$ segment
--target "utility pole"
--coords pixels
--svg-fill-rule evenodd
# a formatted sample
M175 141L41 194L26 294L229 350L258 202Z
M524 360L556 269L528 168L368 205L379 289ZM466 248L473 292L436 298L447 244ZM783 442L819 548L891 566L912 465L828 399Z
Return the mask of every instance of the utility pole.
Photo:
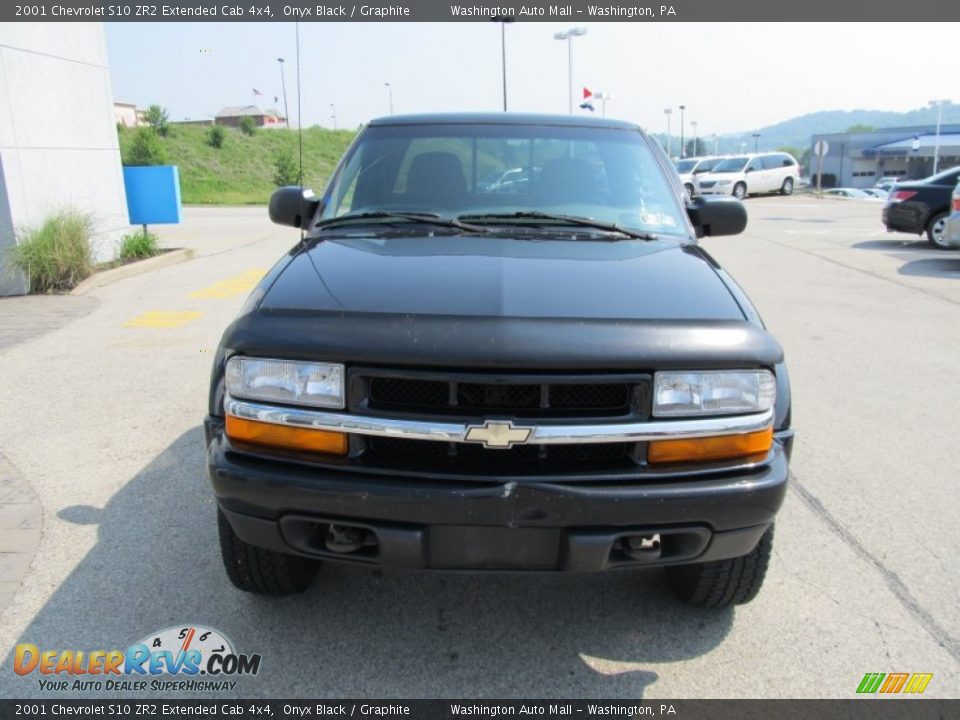
M514 16L508 15L496 15L491 18L491 21L500 23L501 35L502 88L503 102L503 111L506 112L508 108L507 93L507 78L506 61L505 38L505 28L506 24L515 22Z
M577 27L561 32L555 33L553 37L557 40L566 40L568 45L568 112L573 115L573 38L582 36L587 34L587 29L582 27Z
M932 175L937 175L939 164L939 150L941 129L942 113L943 106L950 104L950 100L930 100L929 105L937 108L937 117L933 165Z
M392 87L390 82L385 82L384 84L388 92L389 111L391 115L394 113L392 91Z
M668 157L671 157L671 122L672 108L663 109L667 119L667 143L666 150Z

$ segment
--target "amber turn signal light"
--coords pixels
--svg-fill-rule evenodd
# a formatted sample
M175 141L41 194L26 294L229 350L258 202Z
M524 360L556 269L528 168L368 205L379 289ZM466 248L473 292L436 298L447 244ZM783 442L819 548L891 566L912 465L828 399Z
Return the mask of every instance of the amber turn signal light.
M346 455L348 447L347 435L343 433L307 428L297 428L252 420L226 415L226 436L232 440L260 446L301 451L341 455Z
M730 460L757 456L761 458L769 451L773 440L772 427L764 430L745 434L685 439L650 441L648 448L647 458L649 464Z

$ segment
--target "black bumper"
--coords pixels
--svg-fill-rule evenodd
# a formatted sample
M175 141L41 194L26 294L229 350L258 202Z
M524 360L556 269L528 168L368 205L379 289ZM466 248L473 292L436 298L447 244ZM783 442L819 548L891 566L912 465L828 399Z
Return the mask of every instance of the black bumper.
M924 233L929 216L929 207L924 203L905 201L885 206L882 212L882 220L888 231L893 231L920 235Z
M333 560L397 567L455 570L512 570L585 571L709 561L740 556L750 552L774 518L786 492L788 473L786 448L778 440L769 463L739 474L630 484L574 483L550 479L515 483L437 482L368 475L355 472L252 458L230 450L215 422L208 422L208 473L220 506L237 535L247 543L277 551ZM350 555L330 551L323 540L331 524L357 528L374 541ZM658 552L623 553L625 537L660 535Z

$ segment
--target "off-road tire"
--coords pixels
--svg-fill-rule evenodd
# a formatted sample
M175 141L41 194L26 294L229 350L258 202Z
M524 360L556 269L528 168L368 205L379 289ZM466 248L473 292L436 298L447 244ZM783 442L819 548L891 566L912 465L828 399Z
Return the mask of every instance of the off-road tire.
M741 182L737 182L733 189L733 196L742 201L747 195L747 189L745 184Z
M792 194L794 189L794 180L790 177L784 178L784 180L780 190L780 195L788 196Z
M261 595L281 596L299 593L309 588L320 562L297 556L280 553L247 544L237 536L224 514L218 509L217 516L221 554L226 572L233 585L243 591Z
M667 575L670 586L679 598L688 604L715 609L720 609L749 602L756 597L762 585L769 563L773 541L774 529L772 525L763 535L755 548L747 555L731 559L697 564L667 567Z

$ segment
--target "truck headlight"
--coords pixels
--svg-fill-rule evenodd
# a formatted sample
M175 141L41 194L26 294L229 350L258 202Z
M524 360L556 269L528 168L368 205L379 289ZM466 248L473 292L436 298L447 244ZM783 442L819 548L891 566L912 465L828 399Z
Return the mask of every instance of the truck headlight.
M232 397L285 404L340 409L344 409L344 366L340 364L293 361L235 356L228 361L226 369L226 391Z
M762 412L772 408L776 399L776 381L774 375L767 370L733 371L718 371L690 372L657 372L654 378L654 392L653 415L659 417L679 417L742 414Z

